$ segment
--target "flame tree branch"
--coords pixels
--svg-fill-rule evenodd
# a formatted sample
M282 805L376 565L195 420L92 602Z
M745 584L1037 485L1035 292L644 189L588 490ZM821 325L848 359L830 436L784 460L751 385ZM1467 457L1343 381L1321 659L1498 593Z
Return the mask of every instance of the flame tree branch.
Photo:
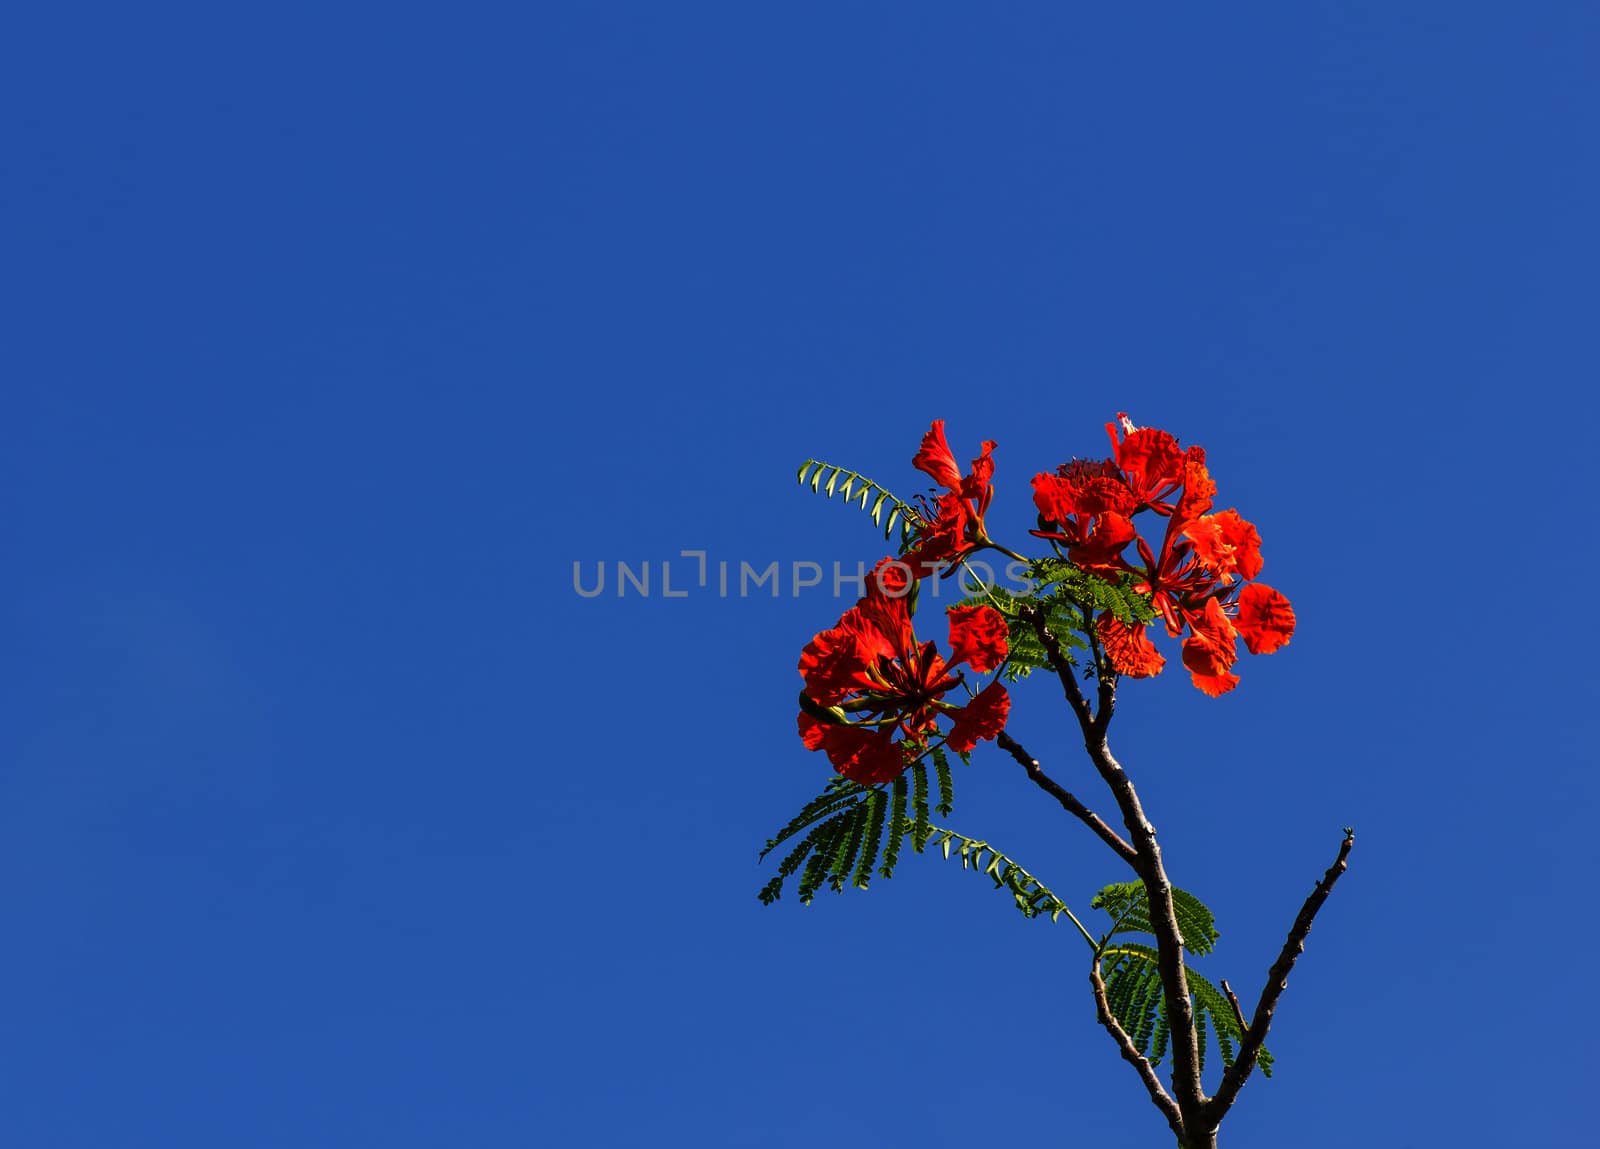
M1134 867L1145 887L1171 1036L1173 1090L1184 1128L1192 1133L1215 1125L1208 1122L1207 1101L1201 1080L1195 1017L1184 964L1182 936L1177 921L1172 892L1154 827L1149 821L1133 783L1110 750L1106 735L1115 707L1114 674L1108 669L1094 640L1092 620L1086 610L1083 625L1091 640L1099 681L1098 714L1085 697L1058 637L1050 631L1045 614L1032 606L1022 615L1034 630L1080 726L1089 757L1117 803L1136 856Z
M1234 1063L1226 1072L1217 1093L1207 1104L1207 1115L1212 1123L1219 1123L1234 1101L1255 1065L1279 999L1286 988L1288 976L1304 948L1315 917L1347 867L1347 860L1353 846L1353 830L1347 828L1336 858L1305 901L1290 930L1277 959L1271 967L1250 1023L1242 1038Z
M1097 1019L1117 1043L1123 1058L1133 1066L1148 1090L1152 1101L1163 1114L1181 1143L1184 1136L1184 1121L1178 1104L1166 1091L1149 1060L1139 1052L1138 1048L1113 1014L1108 1001L1106 987L1099 969L1098 955L1090 970L1090 977L1097 1008Z
M1039 761L1031 756L1009 733L1002 731L997 738L998 745L1014 758L1041 789L1055 797L1062 806L1086 825L1107 845L1136 871L1139 867L1138 855L1134 848L1096 813L1042 770Z

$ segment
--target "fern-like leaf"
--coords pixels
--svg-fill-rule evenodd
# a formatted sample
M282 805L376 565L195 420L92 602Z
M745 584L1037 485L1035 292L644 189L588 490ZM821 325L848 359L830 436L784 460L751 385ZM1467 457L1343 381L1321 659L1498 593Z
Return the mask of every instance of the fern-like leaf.
M912 791L913 813L912 844L915 851L919 853L924 851L930 831L928 794L929 790L925 766L919 762L912 767L913 783Z
M1148 898L1141 882L1115 883L1102 889L1091 902L1091 907L1104 910L1113 919L1097 955L1106 989L1107 1005L1141 1053L1157 1065L1165 1057L1171 1040L1156 947L1142 942L1110 940L1122 934L1151 934ZM1216 1045L1225 1066L1231 1066L1243 1034L1231 1004L1220 990L1190 965L1185 971L1195 1017L1200 1069L1204 1069L1208 1046ZM1173 888L1175 914L1186 949L1197 955L1211 952L1219 936L1211 910L1189 892ZM1264 1076L1271 1077L1273 1057L1263 1046L1257 1058Z
M931 755L935 764L940 795L940 802L934 809L942 816L949 816L953 811L953 779L949 762L943 746L934 746Z
M1107 885L1091 900L1091 908L1104 910L1113 918L1113 926L1107 936L1128 933L1152 934L1147 894L1141 881ZM1172 891L1175 914L1185 948L1195 955L1205 955L1213 950L1219 936L1212 913L1198 898L1184 890L1174 887Z
M836 892L842 892L844 886L854 871L856 860L864 841L869 812L870 798L854 806L849 816L849 832L840 835L829 869L829 883Z
M831 778L821 794L807 803L760 851L761 860L781 844L799 839L779 865L778 871L757 894L764 905L779 901L785 882L798 873L797 895L807 905L824 885L841 892L847 885L867 889L875 866L883 878L891 878L907 836L916 852L922 852L931 833L927 766L919 761L908 769L912 782L903 774L887 785L866 786L840 777ZM947 809L953 798L947 760L940 778L941 810ZM907 817L908 796L913 806L913 816Z
M1048 914L1053 922L1064 914L1088 937L1081 923L1063 900L1047 887L1034 875L986 841L971 838L944 827L930 826L930 840L936 840L942 854L948 860L954 851L964 867L983 873L993 881L997 890L1006 890L1011 894L1015 907L1029 919Z
M790 852L782 861L776 874L762 889L758 895L763 904L771 904L779 899L784 882L798 870L821 840L832 831L832 822L823 822L812 827L805 837Z
M825 881L829 865L840 839L847 837L851 817L848 812L836 816L822 825L822 832L812 839L811 854L806 862L798 883L797 894L802 904L808 904Z
M891 878L899 857L900 847L905 832L904 828L908 789L904 773L895 778L892 784L891 808L888 817L889 834L883 856L883 862L878 873L886 879Z
M881 789L873 789L865 800L867 808L861 820L865 833L852 883L857 888L868 889L873 868L876 863L881 845L886 815L891 802Z
M773 837L767 841L758 858L763 859L777 846L808 826L852 804L867 789L841 776L836 776L819 796L809 801L796 816Z
M897 525L901 531L900 543L904 545L920 521L915 509L875 482L858 473L815 459L808 459L798 469L798 482L829 498L839 493L847 503L854 503L869 513L874 524L883 528L885 540L891 538Z

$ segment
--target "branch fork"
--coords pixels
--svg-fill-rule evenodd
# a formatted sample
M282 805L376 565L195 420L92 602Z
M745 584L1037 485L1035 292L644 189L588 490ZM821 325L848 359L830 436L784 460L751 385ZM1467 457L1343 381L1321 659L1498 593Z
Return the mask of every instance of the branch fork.
M1115 800L1128 836L1122 836L1066 788L1051 778L1011 735L1002 732L997 743L1021 765L1033 781L1084 824L1135 871L1145 888L1171 1036L1172 1068L1170 1093L1111 1011L1096 952L1090 975L1099 1020L1132 1066L1185 1149L1210 1149L1216 1145L1216 1131L1254 1068L1290 971L1301 953L1315 917L1346 868L1354 833L1347 829L1336 859L1302 905L1247 1023L1240 1000L1226 981L1221 983L1241 1031L1240 1047L1215 1096L1205 1094L1199 1066L1199 1038L1184 962L1184 946L1156 832L1146 816L1134 785L1110 750L1106 735L1115 707L1117 679L1094 635L1093 623L1085 611L1084 624L1098 684L1095 703L1090 702L1058 637L1049 629L1044 612L1032 604L1021 612L1021 619L1034 630L1078 722L1090 760Z

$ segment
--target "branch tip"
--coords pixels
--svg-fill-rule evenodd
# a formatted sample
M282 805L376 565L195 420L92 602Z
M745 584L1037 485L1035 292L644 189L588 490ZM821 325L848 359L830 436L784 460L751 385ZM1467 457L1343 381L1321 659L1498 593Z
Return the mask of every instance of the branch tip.
M1336 857L1301 908L1269 973L1248 1028L1244 1031L1234 1063L1225 1071L1221 1085L1207 1106L1207 1119L1219 1123L1234 1101L1255 1066L1261 1046L1269 1029L1279 999L1287 987L1288 977L1304 946L1314 919L1340 877L1347 869L1347 860L1353 845L1353 830L1347 827Z

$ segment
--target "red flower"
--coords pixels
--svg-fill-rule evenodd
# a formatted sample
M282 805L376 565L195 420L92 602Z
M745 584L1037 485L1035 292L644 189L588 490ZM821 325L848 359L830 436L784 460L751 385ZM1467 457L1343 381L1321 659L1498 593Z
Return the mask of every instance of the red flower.
M1128 626L1107 612L1096 620L1097 633L1105 653L1118 673L1133 677L1150 677L1159 673L1164 666L1165 660L1148 637L1144 625Z
M955 669L964 663L981 674L997 668L1007 656L1006 621L992 606L954 607L948 611L950 659L941 658L934 642L918 643L912 631L907 598L887 594L877 576L891 560L883 560L869 580L868 593L831 628L820 633L804 649L798 666L806 682L798 732L809 749L824 749L838 772L866 786L893 779L921 754L938 733L941 716L955 721L947 740L954 750L970 750L977 740L995 737L1003 727L1010 702L1003 687L994 682L964 706L944 701L944 695L964 682Z
M983 520L993 495L992 483L994 441L984 441L979 457L971 461L971 471L963 478L944 434L944 420L935 420L922 440L912 463L946 489L931 502L923 500L912 546L903 558L914 567L919 578L940 571L951 571L969 552L989 543Z
M1204 448L1192 445L1186 453L1185 466L1184 491L1176 509L1177 518L1182 521L1189 521L1209 511L1218 488L1208 472Z
M1237 659L1236 632L1217 599L1212 597L1206 600L1203 610L1185 615L1190 625L1192 635L1182 644L1183 663L1190 671L1195 685L1209 695L1217 696L1234 688L1240 680L1229 671Z
M1240 517L1236 510L1230 509L1217 514L1203 516L1186 524L1182 532L1194 544L1196 558L1207 567L1217 572L1223 583L1231 583L1236 572L1246 580L1256 578L1261 569L1260 538L1254 525Z
M965 660L976 672L987 673L1004 661L1008 651L1006 622L1003 616L992 607L985 605L950 607L947 612L951 630L952 665Z
M879 682L873 671L881 659L893 659L912 644L913 636L905 596L892 593L896 588L882 576L894 570L884 559L868 577L867 593L841 617L836 626L818 633L803 650L798 668L806 680L807 694L822 707L834 706L856 692L875 688Z
M1289 641L1295 629L1296 618L1288 599L1275 589L1263 584L1256 583L1242 588L1237 601L1238 613L1236 628L1252 654L1269 654L1279 649Z
M1120 473L1113 459L1098 463L1076 460L1059 468L1056 474L1042 473L1033 478L1034 500L1040 514L1042 529L1031 532L1037 536L1066 543L1069 559L1085 569L1106 571L1118 568L1121 554L1137 534L1131 520L1139 501Z
M959 490L964 480L945 436L943 420L934 420L921 442L913 461L914 466L930 475L940 485L951 490Z
M999 681L994 681L955 714L953 725L946 742L949 749L958 753L967 753L974 749L978 741L995 739L1004 728L1010 710L1010 697Z
M1132 572L1135 590L1147 595L1172 638L1186 634L1182 657L1197 687L1215 696L1235 687L1236 637L1243 637L1251 654L1271 653L1290 641L1296 620L1288 599L1272 588L1252 582L1262 570L1261 539L1255 527L1232 509L1210 514L1217 491L1201 447L1182 448L1168 432L1136 426L1121 412L1116 423L1106 425L1114 457L1096 462L1077 460L1033 479L1035 501L1042 522L1034 534L1064 544L1067 556L1076 565L1111 579ZM1146 677L1159 673L1165 662L1141 625L1126 625L1107 614L1097 621L1101 643L1114 669L1127 676ZM1133 519L1148 510L1166 519L1158 550L1139 534ZM1131 562L1126 553L1131 542L1139 561Z
M1135 500L1135 510L1152 509L1163 515L1171 513L1172 507L1166 500L1184 484L1185 453L1170 433L1152 428L1136 428L1127 415L1119 411L1116 424L1105 424L1114 450L1114 460ZM1119 441L1118 433L1119 425L1124 434Z
M825 724L802 712L799 717L799 732L808 749L826 751L837 772L863 785L872 785L891 781L907 768L908 763L901 745L893 742L894 729L870 729L852 726Z

